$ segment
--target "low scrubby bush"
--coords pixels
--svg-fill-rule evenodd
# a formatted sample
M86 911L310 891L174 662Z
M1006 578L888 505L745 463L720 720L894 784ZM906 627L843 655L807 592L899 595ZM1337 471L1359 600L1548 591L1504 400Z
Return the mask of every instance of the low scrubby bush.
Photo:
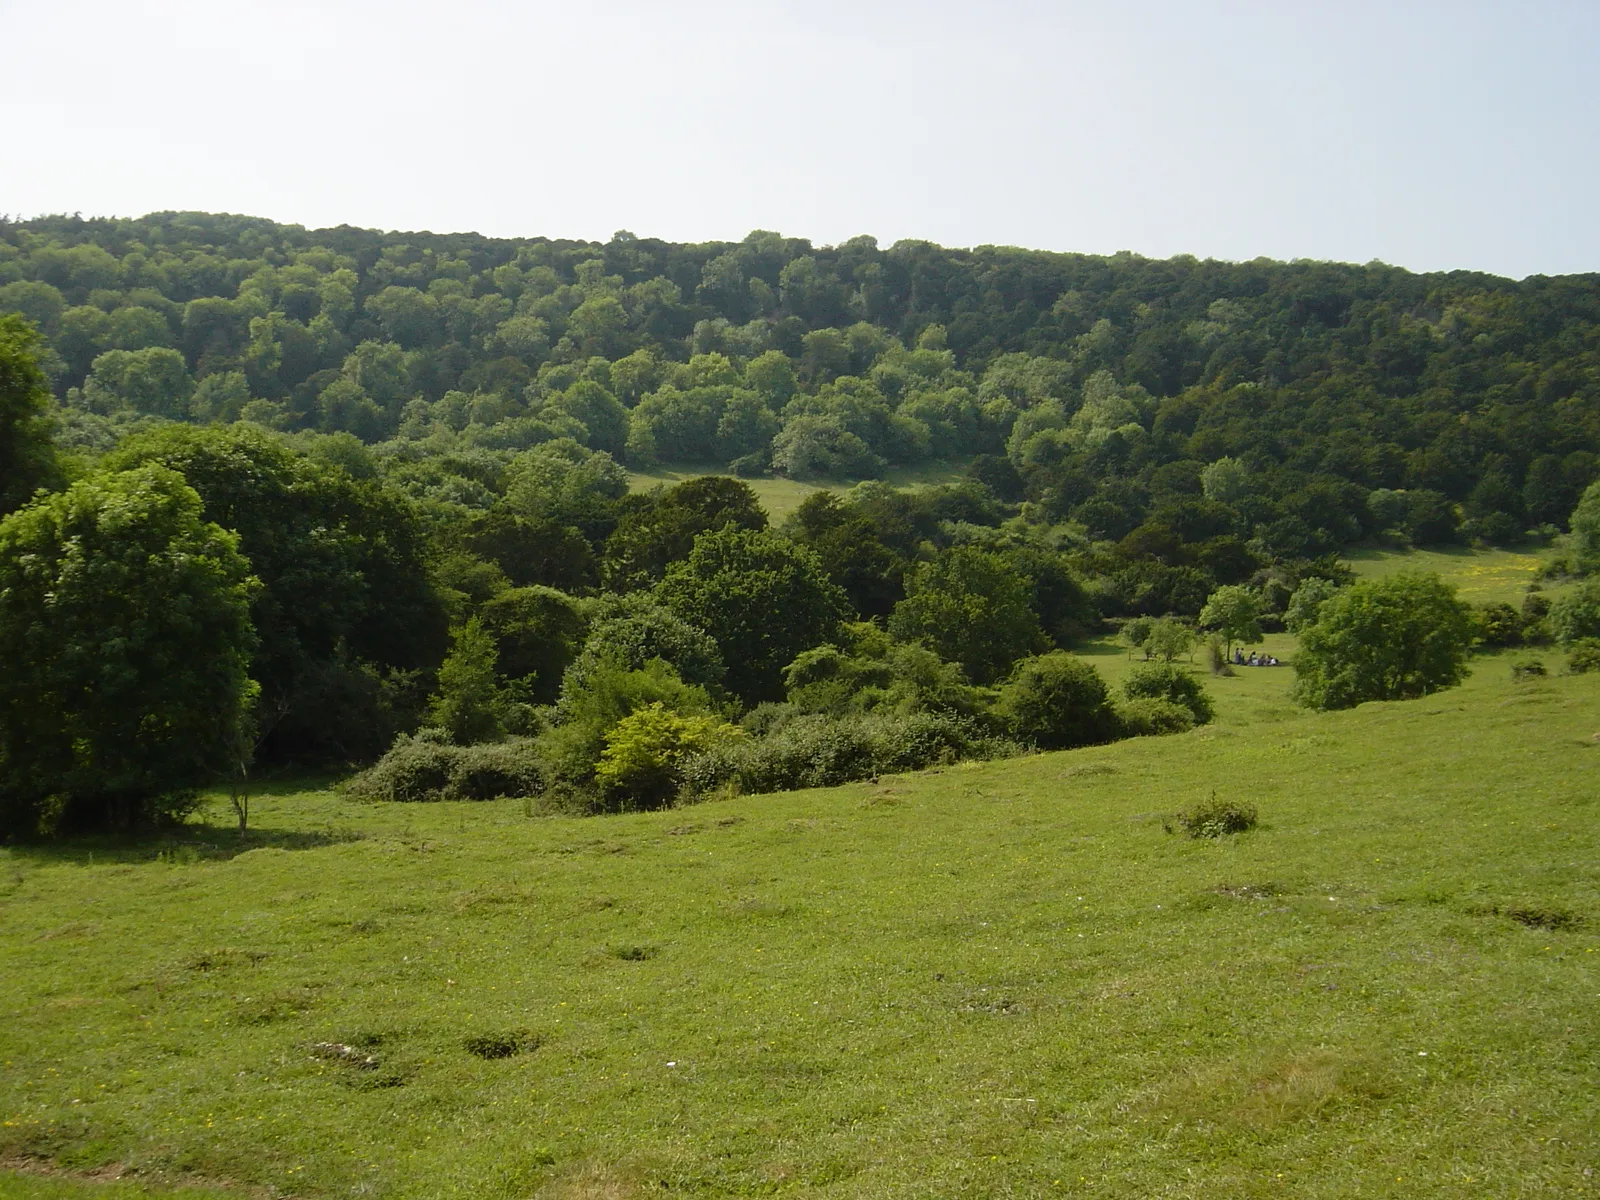
M345 783L343 791L356 798L396 802L423 802L447 800L483 800L506 796L531 796L543 789L544 776L533 740L516 738L502 742L459 747L444 740L432 731L425 730L415 736L402 735L378 762Z
M446 799L481 800L538 794L543 788L544 769L533 738L516 738L500 743L457 747L446 790Z
M702 796L729 785L744 793L761 793L840 784L884 773L909 771L964 759L993 759L1022 752L1017 744L987 736L970 721L940 713L923 712L904 714L876 714L833 719L819 716L800 716L784 724L764 739L719 745L685 761L682 770L685 793Z
M1176 823L1191 838L1207 837L1212 838L1248 831L1257 825L1258 815L1255 806L1243 802L1219 800L1214 792L1207 800L1177 814Z
M1570 674L1580 674L1600 671L1600 639L1588 638L1577 640L1571 644L1568 660L1567 669Z
M1520 681L1531 678L1544 677L1548 674L1547 669L1540 660L1526 660L1513 664L1511 671L1513 680Z
M1129 700L1146 699L1165 700L1186 708L1192 716L1195 724L1206 724L1214 717L1214 707L1204 685L1189 672L1171 663L1158 663L1136 667L1124 684L1124 694Z
M1158 736L1185 732L1195 727L1194 715L1189 708L1166 699L1153 697L1122 700L1115 707L1115 714L1121 737Z

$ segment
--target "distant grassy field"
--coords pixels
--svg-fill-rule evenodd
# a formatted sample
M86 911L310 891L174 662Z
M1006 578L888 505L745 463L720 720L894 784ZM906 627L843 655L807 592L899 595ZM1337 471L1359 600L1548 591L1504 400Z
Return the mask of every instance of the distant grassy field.
M826 481L806 482L776 477L746 479L757 495L774 524L780 523L813 493L821 490L846 491L858 481ZM887 472L883 481L895 487L912 488L954 482L962 477L963 467L953 464L937 463L911 468L896 468ZM706 474L726 474L726 469L713 465L676 464L662 466L648 472L634 471L629 474L631 490L643 491L661 484L669 485Z
M1600 676L1511 682L1507 659L1488 657L1464 687L1419 701L1310 715L1287 704L1287 668L1213 681L1220 720L1191 734L647 815L529 820L517 802L376 807L288 784L257 800L256 830L243 840L220 823L134 843L106 841L0 851L0 1161L46 1160L72 1172L129 1167L147 1181L206 1181L232 1195L441 1197L825 1196L830 1197L1593 1197L1600 1173ZM1260 806L1260 829L1215 843L1163 832L1163 816L1212 793ZM0 1196L135 1197L164 1191L0 1174ZM1094 657L1114 677L1128 664L1106 645Z
M1503 601L1519 607L1528 584L1535 581L1541 560L1536 554L1506 550L1477 550L1462 547L1449 549L1407 550L1358 549L1346 552L1345 557L1360 577L1380 577L1406 571L1435 572L1455 586L1464 600L1476 604Z

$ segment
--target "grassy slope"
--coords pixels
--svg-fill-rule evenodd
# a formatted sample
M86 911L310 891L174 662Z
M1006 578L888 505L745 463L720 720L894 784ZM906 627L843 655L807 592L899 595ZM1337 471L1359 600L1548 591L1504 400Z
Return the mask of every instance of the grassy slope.
M1429 550L1409 549L1403 551L1367 548L1349 551L1344 555L1359 577L1381 577L1405 571L1434 572L1457 587L1462 599L1475 604L1506 602L1518 608L1526 594L1526 586L1536 580L1541 561L1536 554L1507 550L1480 550L1459 547Z
M146 844L0 852L1 1156L41 1155L83 1170L122 1160L169 1175L242 1181L298 1195L627 1196L656 1192L829 1196L1593 1196L1600 1165L1595 1012L1600 989L1599 677L1558 677L1514 687L1504 659L1487 659L1465 687L1420 701L1318 716L1287 705L1287 669L1218 680L1219 723L1187 735L645 816L528 820L515 803L361 808L317 790L263 797L247 852L222 828ZM1212 792L1259 803L1264 828L1220 844L1164 834L1161 815ZM534 1052L488 1062L465 1051L464 1037L519 1030L544 1039ZM370 1071L311 1056L318 1041L359 1042L382 1060ZM1534 929L1496 912L1518 907L1585 918L1577 929ZM0 1195L77 1196L70 1184L15 1176Z
M807 482L776 477L746 479L760 500L774 524L780 523L814 492L822 490L844 491L854 486L856 481L827 481ZM894 468L885 473L883 481L895 487L912 488L954 482L963 477L961 465L946 463L934 463L912 468ZM705 474L723 473L719 468L688 464L662 465L650 471L634 471L629 474L631 490L642 491L663 483L667 486Z

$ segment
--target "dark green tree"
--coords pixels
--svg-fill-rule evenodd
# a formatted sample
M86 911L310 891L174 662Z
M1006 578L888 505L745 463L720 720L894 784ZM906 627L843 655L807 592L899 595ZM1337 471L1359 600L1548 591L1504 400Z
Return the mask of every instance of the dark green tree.
M664 490L652 502L626 513L607 542L603 564L606 582L613 590L628 591L652 586L665 575L668 565L687 557L700 533L727 527L758 531L767 528L767 517L751 487L742 481L728 476L700 476Z
M483 604L478 613L484 628L495 640L499 675L507 680L523 681L532 702L548 704L557 701L564 673L583 645L585 623L577 603L571 597L550 587L533 586L503 590Z
M246 671L255 639L249 621L252 580L236 536L203 519L201 500L175 471L148 466L86 480L8 516L0 524L0 741L0 824L11 833L132 825L185 812L194 790L237 771L245 754L248 714L256 690Z
M0 516L24 505L37 488L57 488L62 482L62 474L46 413L50 399L45 375L38 365L37 355L42 343L37 333L19 315L0 315Z
M1004 676L1018 659L1047 648L1046 638L1032 607L1032 588L1000 555L968 547L956 547L917 567L906 581L907 597L897 604L889 620L889 632L900 641L922 641L943 658L960 663L974 681L984 685Z
M687 559L670 567L655 594L680 618L712 635L720 649L727 668L724 684L747 704L783 698L783 670L801 651L831 640L849 611L847 596L826 576L814 552L767 531L726 527L699 535Z
M619 665L628 670L638 670L657 658L667 663L689 685L715 685L723 678L725 667L720 650L711 635L681 619L650 593L630 593L623 595L606 595L591 603L589 633L575 662L568 669L563 687L581 687L585 678L600 664Z
M863 617L886 617L904 594L902 582L904 562L880 540L876 526L865 514L830 491L818 491L807 497L784 525L786 535L815 551L830 579L844 589L856 611Z
M446 647L444 611L430 581L423 532L410 503L380 483L353 479L345 471L306 460L269 435L246 426L201 429L169 425L129 439L105 460L106 467L120 470L152 462L179 471L201 497L204 518L236 532L261 586L253 595L252 620L259 639L250 670L262 689L257 718L263 756L342 761L380 751L394 733L380 681L397 673L432 670Z
M1045 655L1023 659L1000 690L994 710L1014 736L1041 749L1056 750L1113 740L1116 732L1116 720L1106 684L1092 665L1060 650Z

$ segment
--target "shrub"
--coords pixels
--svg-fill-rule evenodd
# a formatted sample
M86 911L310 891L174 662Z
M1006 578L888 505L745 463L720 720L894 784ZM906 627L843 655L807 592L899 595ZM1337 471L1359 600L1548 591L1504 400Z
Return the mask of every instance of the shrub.
M1232 677L1236 675L1230 663L1227 651L1222 639L1219 635L1213 634L1207 640L1206 646L1208 667L1212 674L1221 677Z
M556 711L558 724L540 736L540 747L552 776L581 786L589 783L604 750L608 733L625 717L658 701L665 710L684 715L714 712L713 702L704 688L685 684L668 663L656 658L639 670L626 670L622 665L604 661L594 666L579 682L570 677Z
M1600 639L1587 638L1574 641L1570 648L1567 670L1571 674L1580 674L1600 671Z
M537 795L543 790L544 769L533 738L517 738L500 743L455 748L455 755L446 789L445 799L484 800L506 797Z
M1512 680L1520 681L1526 679L1546 676L1548 672L1543 663L1538 660L1526 660L1512 665Z
M1116 724L1105 683L1092 665L1065 652L1055 652L1021 661L1008 682L1001 688L994 710L1013 735L1042 749L1061 749L1107 741L1115 736Z
M785 703L765 702L757 705L744 714L739 723L746 732L756 737L764 737L774 732L802 713L793 706Z
M1552 602L1547 619L1549 629L1561 644L1568 645L1577 640L1600 637L1600 578L1589 580Z
M376 764L347 781L342 790L356 798L393 802L425 802L449 800L483 800L506 796L535 795L543 789L544 775L533 740L517 738L498 743L462 747L441 739L437 731L424 730L416 736L402 735Z
M1195 727L1194 715L1189 708L1163 698L1143 697L1121 701L1115 707L1115 714L1120 734L1125 737L1158 736L1185 732Z
M595 779L608 803L618 810L661 808L671 803L680 785L683 760L719 744L744 738L744 731L711 715L682 715L668 710L658 701L625 716L606 735L605 748L595 769Z
M682 769L684 792L701 796L730 785L745 793L758 793L835 785L884 773L914 770L963 759L1005 757L1022 751L1017 744L985 736L973 723L947 714L925 713L855 715L834 719L816 715L796 717L760 741L726 742L685 760Z
M1202 683L1186 670L1169 663L1138 666L1124 683L1124 695L1131 700L1146 698L1165 700L1183 707L1189 711L1195 724L1206 724L1214 718L1214 707Z
M1209 799L1177 814L1176 821L1188 836L1195 838L1207 837L1212 838L1248 831L1256 826L1258 818L1257 809L1248 803L1218 800L1214 791Z
M1478 635L1484 645L1495 647L1510 647L1522 644L1524 622L1521 614L1508 603L1497 602L1482 606L1473 612L1478 629Z

